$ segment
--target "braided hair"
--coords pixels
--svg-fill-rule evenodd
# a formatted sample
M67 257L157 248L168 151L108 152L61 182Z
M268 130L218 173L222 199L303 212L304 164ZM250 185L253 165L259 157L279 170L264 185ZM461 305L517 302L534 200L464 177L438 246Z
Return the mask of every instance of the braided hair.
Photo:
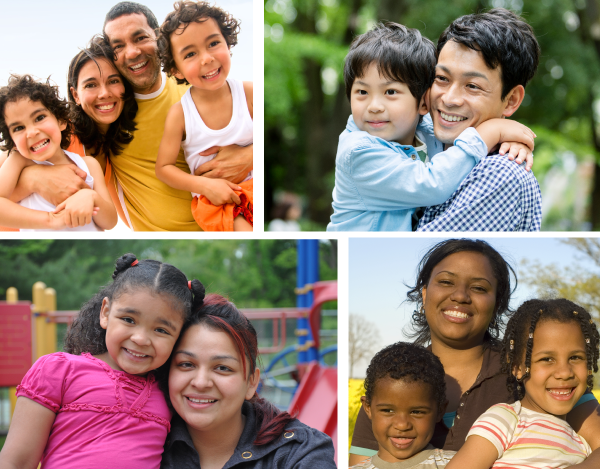
M599 345L600 337L597 329L589 313L582 307L566 299L558 299L542 300L536 299L527 301L519 307L508 323L503 341L501 357L506 357L502 364L502 372L508 373L507 384L508 391L512 392L515 400L523 399L525 392L523 381L530 376L531 360L535 329L540 320L544 321L551 320L563 323L574 322L580 325L585 341L588 374L587 381L588 390L593 388L593 372L598 372ZM513 373L515 367L524 363L525 372L519 380Z
M441 409L445 401L446 385L444 380L445 374L443 366L438 357L428 350L421 346L404 342L398 342L382 349L373 357L368 367L364 384L366 401L370 405L378 381L385 378L390 378L394 380L402 380L410 382L422 382L428 384L432 390L432 394L438 405L438 409Z
M134 254L125 254L116 260L116 267L112 276L113 282L105 286L81 307L80 311L68 331L64 343L64 351L76 355L87 352L93 355L97 355L107 352L105 340L106 332L100 325L100 313L104 297L112 300L129 291L144 289L149 289L153 294L168 295L175 305L179 308L185 323L190 318L192 310L196 310L202 306L205 294L204 287L200 281L196 280L189 282L183 272L171 265L154 260L138 260Z

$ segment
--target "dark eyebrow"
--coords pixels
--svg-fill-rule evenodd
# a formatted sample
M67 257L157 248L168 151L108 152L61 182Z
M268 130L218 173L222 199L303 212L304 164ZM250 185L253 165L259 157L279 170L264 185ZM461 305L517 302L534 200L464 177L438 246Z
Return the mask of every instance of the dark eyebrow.
M35 110L30 114L30 118L41 112L47 111L47 109L45 108L39 108ZM7 124L7 127L12 127L20 123L17 121L9 124Z
M482 277L477 277L470 279L473 281L484 281L491 285L492 285L490 281L486 278ZM450 271L440 271L435 274L436 276L440 274L441 273L445 273L454 277L455 277L458 275Z
M145 35L149 35L147 31L143 28L140 28L132 33L131 36L131 37L135 37L141 35L141 34ZM109 37L109 42L110 44L126 42L121 39L110 39Z
M480 72L475 71L472 71L462 74L463 77L467 77L480 78L484 79L487 81L489 81L487 76L484 74ZM445 66L440 64L436 64L436 69L438 68L442 70L446 73L451 75L452 74L449 69Z
M216 355L211 357L211 360L222 360L227 359L234 360L238 362L239 362L238 358L228 355ZM198 356L192 352L185 350L179 350L174 353L177 354L182 354L190 357L196 359L198 358Z
M193 353L185 350L180 350L175 352L175 356L177 354L181 354L186 355L192 358L195 358L196 360L197 356Z
M167 320L162 318L159 318L158 321L159 323L164 325L170 328L175 331L177 331L177 327Z

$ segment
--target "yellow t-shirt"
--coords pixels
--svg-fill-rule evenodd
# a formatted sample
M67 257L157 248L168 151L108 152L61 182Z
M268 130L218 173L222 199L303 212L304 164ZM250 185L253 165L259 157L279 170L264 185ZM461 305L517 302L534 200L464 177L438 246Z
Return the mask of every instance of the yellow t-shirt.
M110 158L112 167L117 180L116 189L123 209L131 227L136 231L197 231L201 230L191 214L191 192L174 189L162 182L156 177L155 168L158 151L163 134L167 114L172 105L180 100L190 85L177 85L175 78L167 78L162 74L163 85L162 89L150 95L136 95L138 110L135 120L137 127L132 142L127 145L121 154ZM176 164L178 168L188 173L190 172L181 149Z

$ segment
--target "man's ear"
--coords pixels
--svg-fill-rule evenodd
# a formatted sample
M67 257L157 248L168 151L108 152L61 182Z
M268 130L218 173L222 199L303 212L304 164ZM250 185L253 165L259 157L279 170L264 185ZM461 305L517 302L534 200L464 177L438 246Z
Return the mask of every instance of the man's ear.
M419 104L418 111L420 115L425 115L429 112L430 106L429 93L430 95L430 89L428 89L425 93L421 99L421 101Z
M524 98L525 94L525 88L521 85L517 85L509 92L504 101L506 106L502 114L504 118L505 117L509 117L517 111L521 104Z
M366 397L367 396L362 396L361 399L362 406L369 419L371 419L371 407L369 403L367 402Z

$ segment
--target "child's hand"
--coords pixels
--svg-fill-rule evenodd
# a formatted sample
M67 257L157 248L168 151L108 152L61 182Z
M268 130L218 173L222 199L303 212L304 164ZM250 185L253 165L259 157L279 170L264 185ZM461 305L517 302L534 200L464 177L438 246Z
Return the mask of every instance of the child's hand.
M527 127L514 120L495 118L486 121L479 125L476 129L487 145L490 152L500 144L506 142L519 142L525 145L532 152L534 149L534 138L537 136Z
M96 214L99 209L95 204L95 192L90 189L82 189L68 198L62 203L58 205L53 213L56 214L64 212L66 226L73 228L86 225L92 222L92 217Z
M505 155L508 151L508 159L512 161L513 159L519 165L526 161L526 171L530 171L533 164L533 155L529 148L525 145L517 142L505 142L500 146L499 153L501 155Z
M67 222L66 224L67 219L64 211L59 213L53 212L48 212L49 224L49 229L54 230L62 230L67 227Z
M218 179L202 178L202 185L200 190L195 191L205 196L213 205L220 206L229 203L238 204L242 203L239 197L234 191L237 190L241 190L241 187L224 179Z

